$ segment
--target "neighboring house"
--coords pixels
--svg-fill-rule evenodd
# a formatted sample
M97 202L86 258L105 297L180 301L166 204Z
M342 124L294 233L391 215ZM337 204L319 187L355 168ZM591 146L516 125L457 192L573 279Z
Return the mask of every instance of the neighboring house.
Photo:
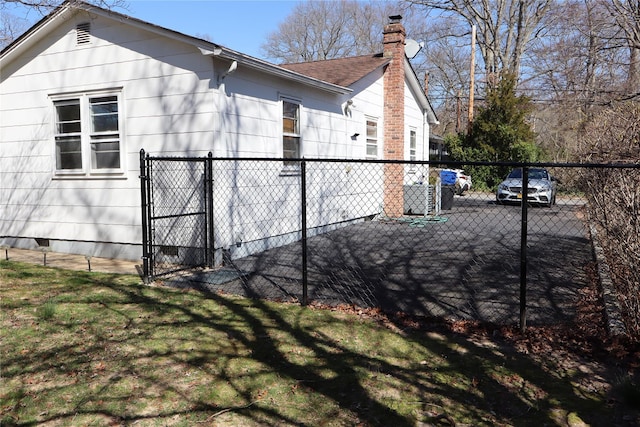
M139 153L141 149L153 155L182 156L246 157L428 160L430 127L437 120L404 53L404 29L398 19L384 28L384 54L279 66L212 43L81 2L65 2L0 53L0 243L26 248L48 245L55 251L130 259L141 258L141 218ZM384 200L391 213L400 214L394 201ZM295 173L296 166L285 161L281 170Z
M429 137L429 146L430 150L429 159L432 161L445 161L450 160L448 151L445 142L444 138L442 136L431 133Z

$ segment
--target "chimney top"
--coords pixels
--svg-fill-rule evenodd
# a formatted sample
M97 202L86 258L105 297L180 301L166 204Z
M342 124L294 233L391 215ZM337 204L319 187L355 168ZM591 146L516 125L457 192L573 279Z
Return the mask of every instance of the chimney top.
M394 15L389 17L391 22L383 27L383 57L395 57L400 58L404 57L405 39L406 33L401 21L402 17L399 15Z

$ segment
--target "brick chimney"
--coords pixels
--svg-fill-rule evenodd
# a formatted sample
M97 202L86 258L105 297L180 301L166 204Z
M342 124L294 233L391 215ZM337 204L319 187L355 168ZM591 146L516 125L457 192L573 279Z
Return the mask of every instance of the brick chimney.
M383 57L391 59L384 73L384 160L404 160L404 88L405 76L404 69L406 32L401 22L402 18L400 15L390 16L390 22L383 28ZM403 173L404 169L402 164L389 164L385 166L384 179L384 211L385 215L392 218L400 217L404 214L403 191Z

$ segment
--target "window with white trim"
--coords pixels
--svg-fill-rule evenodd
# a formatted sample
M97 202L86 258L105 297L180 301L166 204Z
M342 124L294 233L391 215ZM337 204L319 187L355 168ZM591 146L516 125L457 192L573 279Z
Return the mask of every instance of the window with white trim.
M413 161L417 160L417 133L415 129L410 129L409 142L409 161Z
M300 104L292 100L286 99L282 99L282 105L283 157L284 159L297 158L301 158L301 146L300 123ZM296 165L296 162L286 161L285 159L284 164L286 166L292 166Z
M378 159L378 124L376 119L371 118L367 118L366 123L366 159Z
M121 132L120 93L85 94L63 97L58 97L53 100L55 117L55 169L57 174L97 174L122 172L123 156Z

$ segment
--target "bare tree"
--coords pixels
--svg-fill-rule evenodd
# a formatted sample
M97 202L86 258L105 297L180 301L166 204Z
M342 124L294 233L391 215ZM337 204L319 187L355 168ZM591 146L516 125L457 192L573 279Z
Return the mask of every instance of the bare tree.
M35 10L42 15L47 13L62 3L61 1L53 0L0 0L0 8L4 9L9 5L19 5L24 7L28 9Z
M60 0L0 0L0 6L8 4L16 4L21 5L27 8L34 9L43 14L46 14L64 2ZM126 7L127 3L125 0L94 0L90 1L78 0L70 0L70 2L87 3L95 4L95 5L111 9L117 7Z
M640 340L640 222L637 215L640 205L640 188L637 184L640 180L640 169L592 169L581 172L581 184L589 201L586 205L591 221L598 226L599 239L610 264L613 282L621 309L621 313L630 336ZM597 163L636 163L640 157L640 104L635 102L614 102L586 125L580 139L580 152L585 161Z
M25 19L8 12L4 12L0 14L0 49L9 44L21 34L27 30L29 26L29 22Z
M627 89L631 92L629 97L636 97L640 96L640 1L634 0L612 0L603 2L604 5L612 15L622 34L622 42L628 50L628 60Z
M528 72L531 77L520 84L521 90L526 90L538 103L538 108L534 117L540 145L544 146L553 160L571 161L576 159L580 131L605 107L617 100L628 99L634 95L628 87L630 57L627 43L621 43L621 30L609 8L609 2L600 0L574 0L556 4L547 16L548 30L543 39L538 41L531 50L531 61L528 65Z
M484 0L480 2L472 0L406 0L411 4L423 6L428 11L436 10L441 17L451 16L457 18L458 25L451 28L451 35L457 37L468 37L468 33L472 25L477 25L477 43L481 53L488 82L494 81L498 73L504 71L518 76L525 51L531 41L542 34L545 14L552 4L552 0Z
M470 76L469 59L470 51L468 42L465 38L452 37L452 28L456 28L458 24L455 17L448 16L431 19L427 17L422 17L420 26L412 33L412 37L425 42L423 50L412 62L414 68L420 72L428 72L428 94L430 99L437 111L440 124L437 129L439 134L456 133L466 126L467 104Z
M278 30L270 34L262 47L264 55L275 62L288 63L328 59L340 57L362 55L381 51L382 41L382 28L388 20L388 16L399 13L401 7L395 2L378 2L366 3L353 0L325 1L312 0L296 4L292 12L278 25Z

